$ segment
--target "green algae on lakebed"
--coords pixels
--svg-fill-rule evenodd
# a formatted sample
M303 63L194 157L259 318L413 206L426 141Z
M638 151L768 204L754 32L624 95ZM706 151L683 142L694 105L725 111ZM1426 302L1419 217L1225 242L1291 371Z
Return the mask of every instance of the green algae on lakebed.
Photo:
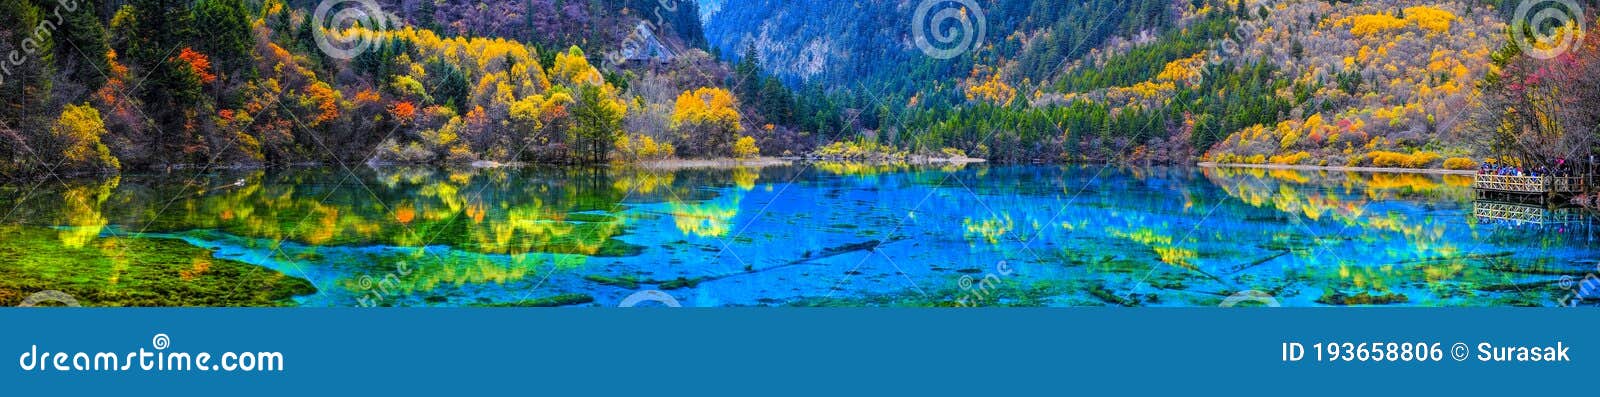
M55 290L67 293L84 306L140 306L163 307L186 306L228 307L251 306L294 306L293 297L314 294L317 289L306 280L254 265L213 257L210 251L177 240L163 239L106 237L76 247L62 242L60 235L67 232L47 228L7 226L0 229L8 243L0 245L0 306L16 306L30 295L42 291Z

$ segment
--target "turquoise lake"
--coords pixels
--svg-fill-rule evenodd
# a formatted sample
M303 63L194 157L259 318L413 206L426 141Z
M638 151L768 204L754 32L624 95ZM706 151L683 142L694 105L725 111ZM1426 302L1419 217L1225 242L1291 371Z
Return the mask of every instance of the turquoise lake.
M0 237L0 302L39 290L65 290L92 305L505 306L574 306L663 305L666 300L687 307L774 306L1183 306L1251 305L1548 306L1595 302L1590 281L1600 260L1600 228L1582 212L1474 201L1470 176L1352 173L1246 169L972 165L926 166L815 163L756 168L698 169L549 169L330 168L120 177L112 180L47 182L0 187ZM1479 216L1492 213L1532 216L1519 222ZM302 279L315 289L282 287Z

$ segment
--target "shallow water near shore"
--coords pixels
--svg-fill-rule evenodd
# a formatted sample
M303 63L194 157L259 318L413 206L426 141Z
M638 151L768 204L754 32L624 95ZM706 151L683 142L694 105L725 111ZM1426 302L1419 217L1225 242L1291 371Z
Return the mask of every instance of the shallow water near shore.
M0 304L12 304L39 290L63 290L89 305L234 306L617 306L642 291L660 290L682 306L1213 306L1228 304L1303 306L1396 305L1419 306L1556 306L1594 295L1584 280L1600 263L1600 231L1589 218L1561 217L1559 225L1505 221L1476 217L1470 176L1211 168L955 165L923 167L888 164L815 163L753 168L689 169L414 168L306 169L126 177L0 187L0 236Z

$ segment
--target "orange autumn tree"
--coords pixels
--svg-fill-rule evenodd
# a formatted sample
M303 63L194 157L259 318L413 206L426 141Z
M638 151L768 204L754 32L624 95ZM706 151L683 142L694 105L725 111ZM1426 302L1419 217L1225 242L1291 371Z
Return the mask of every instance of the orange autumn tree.
M395 103L388 109L397 124L408 125L415 120L417 109L410 101L400 101Z
M211 72L211 62L207 56L188 47L183 47L177 58L187 64L193 72L200 80L204 84L211 84L216 80L217 76Z

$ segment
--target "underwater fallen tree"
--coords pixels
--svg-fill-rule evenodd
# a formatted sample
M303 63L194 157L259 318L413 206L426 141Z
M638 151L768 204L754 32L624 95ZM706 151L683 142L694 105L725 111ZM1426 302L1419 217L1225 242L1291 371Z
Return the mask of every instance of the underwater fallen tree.
M861 251L872 251L884 245L895 242L909 240L909 237L890 238L888 241L872 240L825 248L815 255L808 251L802 258L774 266L759 268L747 267L747 271L690 278L686 277L680 277L670 280L636 279L626 277L616 278L594 275L583 277L588 281L631 289L641 284L652 284L663 290L671 290L697 287L700 283L753 274L810 263L819 260Z
M1223 269L1225 274L1235 274L1271 261L1291 253L1293 250L1284 250L1275 254L1250 262Z

